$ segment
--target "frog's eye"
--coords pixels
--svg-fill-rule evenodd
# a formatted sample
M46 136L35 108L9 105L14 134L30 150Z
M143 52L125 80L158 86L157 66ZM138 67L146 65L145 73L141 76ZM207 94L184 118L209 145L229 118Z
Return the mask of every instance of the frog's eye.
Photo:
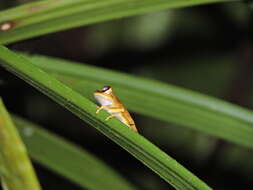
M112 92L112 88L109 86L105 86L101 89L103 90L98 90L95 92L105 93L110 94Z
M110 86L104 86L102 90L102 92L105 92L111 88Z

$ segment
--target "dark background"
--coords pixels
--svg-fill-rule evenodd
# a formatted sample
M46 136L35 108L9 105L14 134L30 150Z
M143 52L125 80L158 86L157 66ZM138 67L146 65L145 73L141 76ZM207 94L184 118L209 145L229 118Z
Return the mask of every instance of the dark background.
M252 92L253 72L252 14L246 3L236 3L216 4L178 9L142 15L55 33L7 45L11 49L34 54L48 55L98 66L159 80L168 83L220 98L251 109L253 104ZM115 169L132 183L144 190L173 189L159 177L122 149L91 127L87 125L34 89L7 72L0 68L0 94L9 110L43 126L47 129L81 146ZM251 189L253 176L253 151L198 132L187 128L166 123L139 115L133 114L141 133L215 189L222 190ZM41 166L35 163L36 170L43 188L48 190L59 189L70 189L77 190L81 188ZM4 9L25 2L23 1L2 1L0 7Z

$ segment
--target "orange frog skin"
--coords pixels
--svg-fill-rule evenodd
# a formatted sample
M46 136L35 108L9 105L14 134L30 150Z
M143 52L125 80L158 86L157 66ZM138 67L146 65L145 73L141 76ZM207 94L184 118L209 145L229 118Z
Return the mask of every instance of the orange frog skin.
M104 86L102 90L97 90L94 94L95 99L98 101L101 106L97 109L96 113L98 114L102 109L106 111L111 114L111 115L106 118L106 120L108 120L113 117L115 117L122 122L128 126L128 127L136 132L138 132L133 119L132 118L130 114L121 102L114 94L112 88L109 86Z

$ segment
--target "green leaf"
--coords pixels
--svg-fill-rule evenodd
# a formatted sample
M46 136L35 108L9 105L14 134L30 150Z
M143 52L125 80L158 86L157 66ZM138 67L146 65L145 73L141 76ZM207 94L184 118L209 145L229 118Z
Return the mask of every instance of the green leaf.
M103 21L108 21L113 19L131 16L155 11L196 5L219 2L229 2L235 0L155 0L111 0L63 0L59 1L45 0L44 1L34 2L6 10L0 12L0 28L10 27L4 31L0 31L0 44L14 42L45 34L80 26L97 23Z
M6 109L0 97L0 176L2 185L4 190L39 190L41 189L35 173L25 147Z
M12 115L12 117L27 147L32 158L39 163L52 170L69 179L82 187L92 190L110 189L131 190L137 189L128 183L112 169L89 153L82 150L76 146L57 136L52 134L38 126L28 121L16 116Z
M63 106L80 118L101 132L122 147L141 161L165 180L177 189L183 190L188 189L190 190L197 189L201 190L210 189L207 185L185 168L142 136L130 129L120 121L114 118L106 122L104 119L110 115L102 110L100 114L96 114L97 106L93 103L81 95L41 70L39 68L23 57L14 53L3 46L0 46L0 65L16 75L51 98L55 101Z
M253 112L248 110L224 101L195 92L152 80L133 76L109 70L87 65L81 65L73 62L52 58L40 56L27 56L26 58L30 60L35 64L47 71L72 88L90 98L94 91L104 85L110 85L115 89L116 93L129 109L135 112L161 120L171 122L197 130L238 144L253 148ZM88 90L88 94L83 92Z

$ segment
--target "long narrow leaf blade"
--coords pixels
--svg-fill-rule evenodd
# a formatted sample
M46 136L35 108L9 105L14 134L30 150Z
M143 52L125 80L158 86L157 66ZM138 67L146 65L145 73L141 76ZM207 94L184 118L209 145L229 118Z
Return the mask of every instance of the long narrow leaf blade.
M12 115L12 119L13 119L28 149L29 153L34 160L48 168L52 170L69 179L82 187L92 190L112 189L129 190L135 190L135 188L129 184L113 170L104 163L100 161L96 158L87 152L75 146L63 139L55 135L54 135L32 123L19 117Z
M209 3L232 1L234 0L154 0L88 0L64 0L58 1L47 0L43 1L35 2L7 10L5 10L0 12L0 44L14 42L62 30L85 25L92 24L103 21L106 21L118 18L127 17L144 13L172 8L176 8Z
M32 165L27 153L26 148L23 143L19 135L18 131L12 121L11 118L4 105L0 97L0 177L2 185L4 190L42 190L38 181Z
M52 58L40 56L27 56L26 58L30 60L43 69L52 74L60 80L73 88L77 91L81 93L85 90L89 92L83 95L89 97L95 89L104 85L110 85L114 87L117 93L130 110L145 115L164 121L171 122L197 130L247 147L253 148L253 115L252 111L240 107L227 102L185 89L180 88L160 82L143 78L137 77L109 70L88 65L83 65L68 61Z
M197 189L201 190L210 189L207 185L185 168L142 136L127 127L117 119L113 118L106 123L104 119L110 115L104 111L99 114L95 113L97 106L93 103L81 95L41 70L39 68L23 57L9 50L3 46L0 46L0 65L16 75L51 98L58 103L66 108L80 118L101 132L122 147L141 161L165 180L177 189L183 190L188 189L190 190Z

